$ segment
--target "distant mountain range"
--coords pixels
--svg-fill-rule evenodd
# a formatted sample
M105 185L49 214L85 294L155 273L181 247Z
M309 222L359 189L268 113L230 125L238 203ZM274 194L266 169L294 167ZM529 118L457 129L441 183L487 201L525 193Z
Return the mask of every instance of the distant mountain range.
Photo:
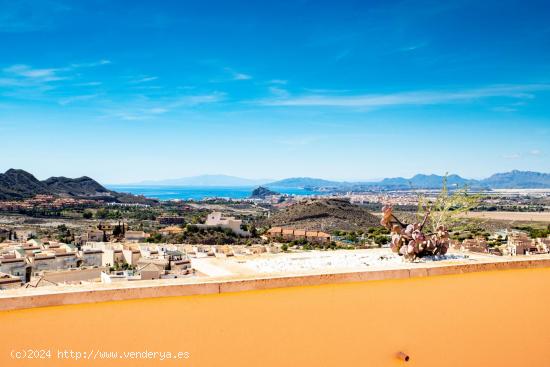
M85 198L114 202L137 203L149 203L152 201L143 197L108 190L96 181L86 176L74 179L63 177L52 177L42 181L38 180L31 174L23 170L17 169L9 169L4 174L0 173L0 200L8 200L29 198L39 194L52 195L62 197Z
M418 174L410 178L397 177L393 178L385 178L379 181L361 181L355 182L337 181L306 177L296 177L273 181L266 179L250 179L224 175L204 175L184 178L141 182L130 185L138 186L178 186L217 187L256 186L261 185L270 189L285 188L302 188L314 190L329 191L357 190L388 189L432 189L441 188L443 176L433 174L429 175L423 174ZM498 173L481 180L469 179L453 174L447 176L448 187L462 187L466 185L472 188L498 189L503 188L550 188L550 174L537 172L512 170L514 171L504 173Z
M291 178L267 183L263 180L254 180L222 175L207 175L175 180L155 181L145 181L140 185L205 186L256 186L262 183L264 187L261 193L280 188L298 188L329 192L373 190L408 189L436 189L442 186L443 176L418 174L410 178L388 178L375 182L344 182L305 177ZM49 194L64 197L89 198L117 202L146 203L152 204L152 200L139 196L112 191L104 187L96 181L88 177L82 177L74 179L63 177L52 177L43 181L38 180L31 174L23 170L11 169L0 175L0 200L22 199L27 198L40 194ZM448 187L462 187L466 185L473 189L550 188L550 174L535 172L514 170L510 172L495 174L485 179L480 180L466 179L456 175L447 176Z
M410 178L397 177L395 178L388 178L375 182L350 182L330 181L314 178L291 178L273 182L263 185L269 188L279 187L292 188L308 188L314 190L324 190L328 191L333 190L339 191L344 190L394 189L436 189L441 187L444 176L434 175L418 174ZM536 172L512 170L514 171L503 173L497 173L485 179L479 180L463 178L455 174L447 176L447 183L449 187L459 187L468 186L472 188L498 189L507 188L511 189L534 188L550 188L550 174Z
M182 178L161 180L150 180L128 185L143 186L219 186L231 187L244 186L253 186L265 184L271 180L267 179L249 179L225 175L202 175L196 176Z

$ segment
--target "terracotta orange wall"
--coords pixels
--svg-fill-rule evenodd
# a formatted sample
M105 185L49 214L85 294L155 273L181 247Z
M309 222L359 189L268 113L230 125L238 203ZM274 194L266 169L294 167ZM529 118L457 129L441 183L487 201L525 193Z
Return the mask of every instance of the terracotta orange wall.
M197 296L161 298L8 311L0 313L0 366L127 366L170 365L187 366L316 366L500 366L550 366L550 269L527 269L489 272L422 278L292 288ZM24 348L72 349L82 351L97 349L113 351L190 351L190 359L173 361L121 360L108 361L12 360L9 351ZM393 357L398 350L410 354L411 360L406 364Z

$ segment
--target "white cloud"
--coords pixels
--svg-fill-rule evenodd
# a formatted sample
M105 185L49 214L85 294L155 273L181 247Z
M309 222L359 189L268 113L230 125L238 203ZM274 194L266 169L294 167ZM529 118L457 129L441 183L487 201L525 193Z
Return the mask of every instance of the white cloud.
M449 90L433 91L418 91L384 94L346 95L315 94L281 98L276 98L261 100L257 103L264 105L273 106L306 106L347 107L384 107L404 105L428 105L465 102L494 97L507 97L519 99L528 99L534 97L533 92L545 90L550 90L550 84L528 84L524 85L504 85L490 86L481 88L450 91Z
M3 72L13 77L25 78L44 81L54 81L64 79L56 74L61 70L59 69L52 68L40 69L34 69L27 65L21 64L16 64L3 69Z
M289 96L289 92L286 90L282 88L271 86L269 89L270 93L276 96L281 97L287 97Z
M16 64L3 68L2 71L5 77L0 79L0 85L5 86L23 87L28 86L35 86L39 84L46 84L53 82L69 79L74 77L71 73L74 69L92 67L109 64L110 60L101 60L96 62L80 64L72 64L68 66L55 68L34 68L25 64Z
M99 95L95 94L91 94L87 95L80 95L72 96L60 99L58 102L62 106L74 103L76 102L85 101L96 98Z
M160 115L174 111L183 108L188 108L195 107L200 105L220 102L225 98L225 94L220 92L215 92L210 94L196 95L189 95L166 99L154 102L141 100L138 102L131 103L124 108L111 111L107 111L107 116L112 116L128 121L152 119Z
M234 80L248 80L253 78L250 75L242 73L235 73L233 77Z
M156 80L159 78L155 76L141 76L129 81L129 83L136 84L145 83Z
M501 112L505 113L516 112L517 110L516 108L501 106L497 107L492 108L492 111L497 112Z
M71 68L85 68L94 67L111 64L112 63L110 60L106 59L101 59L101 60L93 62L85 63L80 63L72 64L68 67Z
M184 96L176 98L173 102L167 104L167 108L171 109L183 106L194 106L204 104L214 103L222 101L225 97L225 93L219 92L215 92L210 94L194 95Z
M400 52L409 52L414 51L427 46L429 42L423 41L421 42L420 42L408 45L399 49Z
M529 154L533 156L538 156L542 155L542 151L537 149L534 149L530 151Z
M505 159L513 160L520 159L521 157L521 155L516 153L511 153L513 154L506 154L502 156Z
M102 82L96 81L91 81L93 82L89 82L79 83L75 84L75 86L97 86L102 85Z
M285 85L289 82L287 80L277 79L273 79L268 82L272 84L278 84Z
M244 80L248 80L252 79L252 76L251 75L240 72L238 72L233 69L229 67L226 67L224 68L225 72L229 73L230 75L231 80L238 81Z
M75 84L75 80L82 78L76 69L83 68L88 68L110 64L109 60L104 59L94 62L75 64L61 67L39 68L24 64L15 64L4 68L0 70L0 88L3 88L2 95L16 98L25 99L48 100L62 104L72 103L72 97L68 97L60 100L56 97L52 96L48 96L48 92L61 87L88 86L99 85L101 82L92 82ZM65 85L63 81L73 80L72 85ZM81 97L76 95L75 100ZM69 94L66 90L65 95Z

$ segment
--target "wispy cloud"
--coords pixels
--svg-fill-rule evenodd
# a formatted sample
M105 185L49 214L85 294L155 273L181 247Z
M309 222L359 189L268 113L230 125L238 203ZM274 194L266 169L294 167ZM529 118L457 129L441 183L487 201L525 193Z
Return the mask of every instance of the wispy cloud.
M504 85L490 86L481 88L449 91L450 90L432 91L419 91L384 94L342 95L316 94L297 96L290 96L283 98L274 98L261 100L257 102L262 105L273 106L281 106L314 107L318 106L335 107L370 107L375 108L408 105L429 105L466 102L495 97L506 97L518 99L525 99L534 98L534 92L541 91L550 90L550 84L526 84L524 85Z
M416 43L415 43L402 47L397 51L402 52L410 52L415 51L422 48L426 47L428 44L428 42L424 41Z
M12 97L37 98L41 96L45 93L59 87L62 81L69 80L78 79L77 69L86 68L90 68L110 64L110 61L104 59L94 62L82 63L59 67L51 67L45 68L35 67L25 64L16 64L5 67L0 70L0 88L3 95ZM89 82L86 86L99 85L98 82ZM85 84L73 84L73 86L85 86Z
M230 78L235 81L248 80L252 79L252 77L251 75L240 72L228 67L224 68L224 70L230 74Z
M285 85L289 82L287 80L277 79L273 79L268 82L268 83L273 84Z
M2 71L10 77L25 78L33 80L42 81L46 82L60 80L64 78L58 75L62 69L50 68L38 69L40 68L33 68L27 65L21 64L16 64L3 69Z
M154 81L158 79L158 77L154 76L150 76L144 75L146 76L140 76L133 79L128 82L132 84L137 84L146 83L152 81Z
M511 154L506 154L502 155L502 158L510 160L516 160L521 158L521 155L517 153L513 153Z
M95 98L98 97L98 94L90 94L86 95L79 95L62 98L58 101L59 104L63 106L71 104L76 102L87 101Z
M492 108L492 111L497 112L508 113L513 112L517 112L517 108L503 106L500 106Z
M218 103L225 99L225 94L220 92L214 92L209 94L189 95L168 98L158 101L141 100L129 103L123 108L119 108L112 110L106 112L106 116L113 116L120 119L130 121L145 120L152 119L161 115L179 110L185 108L193 108L201 105Z
M279 87L271 86L269 89L270 93L278 97L287 97L290 95L288 91L285 89Z
M515 160L520 159L532 157L539 157L543 155L542 151L538 149L533 149L527 152L519 153L506 154L502 156L502 158L511 160Z
M93 82L88 82L78 83L74 85L76 86L80 86L84 87L89 86L97 86L102 85L102 82L96 81L91 81Z
M70 68L80 68L95 67L104 65L108 65L112 63L110 60L106 59L101 59L101 60L93 62L83 63L70 64Z
M247 80L252 79L252 76L248 75L249 74L240 73L236 73L233 75L233 79L236 80Z

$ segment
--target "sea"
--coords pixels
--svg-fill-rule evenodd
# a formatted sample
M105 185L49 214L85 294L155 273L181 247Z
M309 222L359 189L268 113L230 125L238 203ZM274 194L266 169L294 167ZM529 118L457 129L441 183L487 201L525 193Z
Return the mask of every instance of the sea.
M156 199L165 201L178 199L181 200L202 200L211 198L240 199L249 198L252 192L257 187L251 186L234 187L204 186L137 186L115 185L108 185L107 188L114 191L134 194L135 195L142 195L148 198ZM320 195L324 193L312 190L297 188L282 188L270 187L271 190L282 194L306 196L307 195Z

